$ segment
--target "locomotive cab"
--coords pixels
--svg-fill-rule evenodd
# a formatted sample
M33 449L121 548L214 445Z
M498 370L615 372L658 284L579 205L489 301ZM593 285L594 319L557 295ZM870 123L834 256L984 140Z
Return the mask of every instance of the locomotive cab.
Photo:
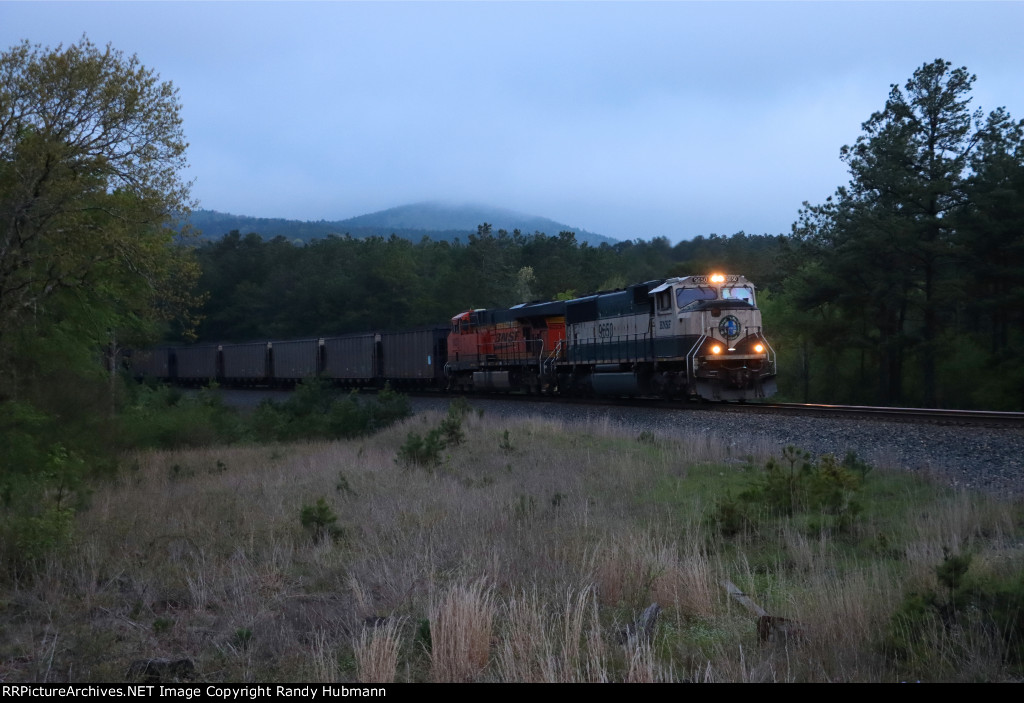
M670 279L651 291L655 303L654 346L661 370L660 381L668 388L707 399L724 400L742 400L767 397L775 393L776 364L774 351L763 334L760 310L756 307L755 287L744 276L714 274Z

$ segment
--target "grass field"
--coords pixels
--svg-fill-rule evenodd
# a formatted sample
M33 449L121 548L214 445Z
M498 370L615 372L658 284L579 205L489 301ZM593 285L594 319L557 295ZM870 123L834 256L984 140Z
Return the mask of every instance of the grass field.
M134 659L190 659L197 681L791 681L1020 680L1024 650L1024 506L950 489L880 467L789 454L770 463L765 447L750 446L743 456L724 455L702 435L632 436L608 426L493 420L463 405L461 413L419 415L373 436L357 440L148 452L129 457L117 481L96 488L78 520L74 544L6 584L0 596L0 681L121 681ZM762 619L727 593L723 583L730 580L771 617ZM656 621L638 622L653 602L661 608Z

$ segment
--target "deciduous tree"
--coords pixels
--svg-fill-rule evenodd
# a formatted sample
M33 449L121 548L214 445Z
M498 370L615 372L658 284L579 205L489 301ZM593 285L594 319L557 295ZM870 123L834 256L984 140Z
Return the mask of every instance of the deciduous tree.
M72 46L47 49L24 42L0 55L0 354L1 366L17 360L17 348L29 331L33 337L45 336L58 326L72 324L76 332L64 341L80 342L84 348L104 341L117 328L141 329L155 319L173 317L188 307L190 286L198 272L187 250L172 246L174 234L167 226L170 217L188 210L190 185L182 179L186 149L177 90L131 57L108 46L102 50L84 38Z

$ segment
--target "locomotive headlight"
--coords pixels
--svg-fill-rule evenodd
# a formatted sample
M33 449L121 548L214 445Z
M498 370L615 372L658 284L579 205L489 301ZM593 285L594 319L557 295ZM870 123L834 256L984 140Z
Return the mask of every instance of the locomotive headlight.
M715 345L711 347L711 353L717 355L721 353L722 349L719 345Z
M756 344L754 347L754 351L757 353L762 353L764 350L764 346L761 344Z
M725 280L725 276L721 274L712 274L710 278L712 283L723 283Z

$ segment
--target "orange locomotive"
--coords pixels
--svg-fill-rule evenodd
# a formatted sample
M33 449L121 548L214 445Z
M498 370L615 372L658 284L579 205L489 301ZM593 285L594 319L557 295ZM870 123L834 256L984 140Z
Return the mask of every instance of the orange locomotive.
M565 302L523 304L506 310L471 310L452 317L447 346L447 363L445 369L450 389L458 391L477 389L519 389L537 393L550 386L550 374L563 346L565 338Z

